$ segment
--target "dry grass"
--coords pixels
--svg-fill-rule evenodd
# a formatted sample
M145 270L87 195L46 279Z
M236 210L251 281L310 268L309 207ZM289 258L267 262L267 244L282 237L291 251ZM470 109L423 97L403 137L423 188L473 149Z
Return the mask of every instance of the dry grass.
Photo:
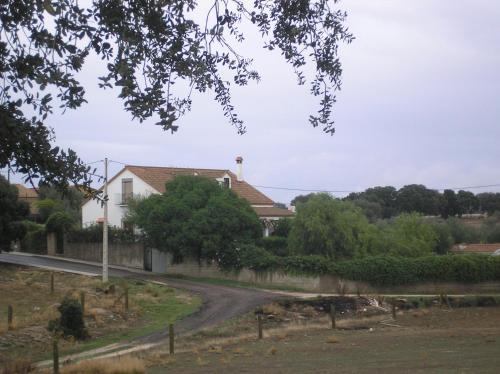
M31 361L24 358L20 358L6 364L1 370L0 373L3 374L23 374L31 372L33 368Z
M84 361L62 367L60 371L61 374L143 374L147 372L143 362L137 358L131 357L120 357L122 358L112 359L98 360ZM49 373L52 371L49 370L44 373Z
M335 336L331 336L326 339L326 343L333 344L339 343L341 341Z

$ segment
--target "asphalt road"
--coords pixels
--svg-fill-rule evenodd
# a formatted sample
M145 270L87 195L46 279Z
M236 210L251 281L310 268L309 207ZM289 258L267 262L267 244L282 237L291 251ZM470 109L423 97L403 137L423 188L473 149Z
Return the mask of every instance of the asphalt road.
M140 273L126 270L109 268L109 276L162 282L171 287L180 289L200 295L203 301L203 305L199 311L178 322L175 327L176 334L184 334L212 326L229 319L248 312L259 306L281 298L279 294L250 289L207 284L181 279L175 279L156 274ZM17 255L12 253L0 253L0 262L37 267L48 267L62 271L74 271L95 274L101 274L101 266L86 264L38 256ZM160 342L168 337L167 329L134 339L127 343L138 344L147 344Z

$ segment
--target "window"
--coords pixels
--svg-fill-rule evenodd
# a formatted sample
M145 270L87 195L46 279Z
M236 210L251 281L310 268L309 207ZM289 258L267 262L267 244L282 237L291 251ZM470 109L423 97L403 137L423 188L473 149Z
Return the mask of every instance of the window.
M230 188L230 178L226 177L224 179L224 187L229 188Z
M132 198L133 194L133 181L130 177L126 179L122 179L122 204L127 204L129 199Z

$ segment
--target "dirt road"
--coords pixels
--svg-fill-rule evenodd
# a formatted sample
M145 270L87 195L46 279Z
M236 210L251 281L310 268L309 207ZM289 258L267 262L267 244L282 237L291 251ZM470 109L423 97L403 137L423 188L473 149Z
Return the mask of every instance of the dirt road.
M207 284L181 279L174 279L161 275L118 269L109 269L110 276L131 278L149 281L155 281L163 283L170 287L182 289L200 295L203 301L203 306L199 311L182 320L176 324L176 334L183 334L196 331L203 328L213 326L221 322L250 311L260 305L265 304L282 297L281 295L264 291ZM0 262L44 268L50 268L54 270L85 273L90 274L101 274L101 266L74 262L39 256L29 256L12 253L0 253ZM133 345L148 344L153 344L168 338L167 328L163 330L134 339L128 343Z

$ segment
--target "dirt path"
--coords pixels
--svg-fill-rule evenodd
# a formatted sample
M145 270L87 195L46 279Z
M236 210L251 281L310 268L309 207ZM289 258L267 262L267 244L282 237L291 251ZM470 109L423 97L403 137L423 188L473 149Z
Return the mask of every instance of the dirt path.
M147 281L156 281L171 287L185 290L200 295L203 300L203 304L200 310L177 323L175 327L177 334L184 334L206 328L250 311L260 305L265 304L283 297L282 295L257 290L199 283L181 279L173 279L165 276L138 271L109 268L110 276L132 278ZM44 268L49 268L54 270L80 273L92 275L101 275L101 266L84 263L80 263L39 256L29 256L10 253L0 253L0 262ZM102 348L93 352L97 355L102 355L119 350L132 349L134 350L140 346L154 345L164 340L169 336L166 327L164 330L142 336L120 344ZM93 354L86 352L85 357Z

